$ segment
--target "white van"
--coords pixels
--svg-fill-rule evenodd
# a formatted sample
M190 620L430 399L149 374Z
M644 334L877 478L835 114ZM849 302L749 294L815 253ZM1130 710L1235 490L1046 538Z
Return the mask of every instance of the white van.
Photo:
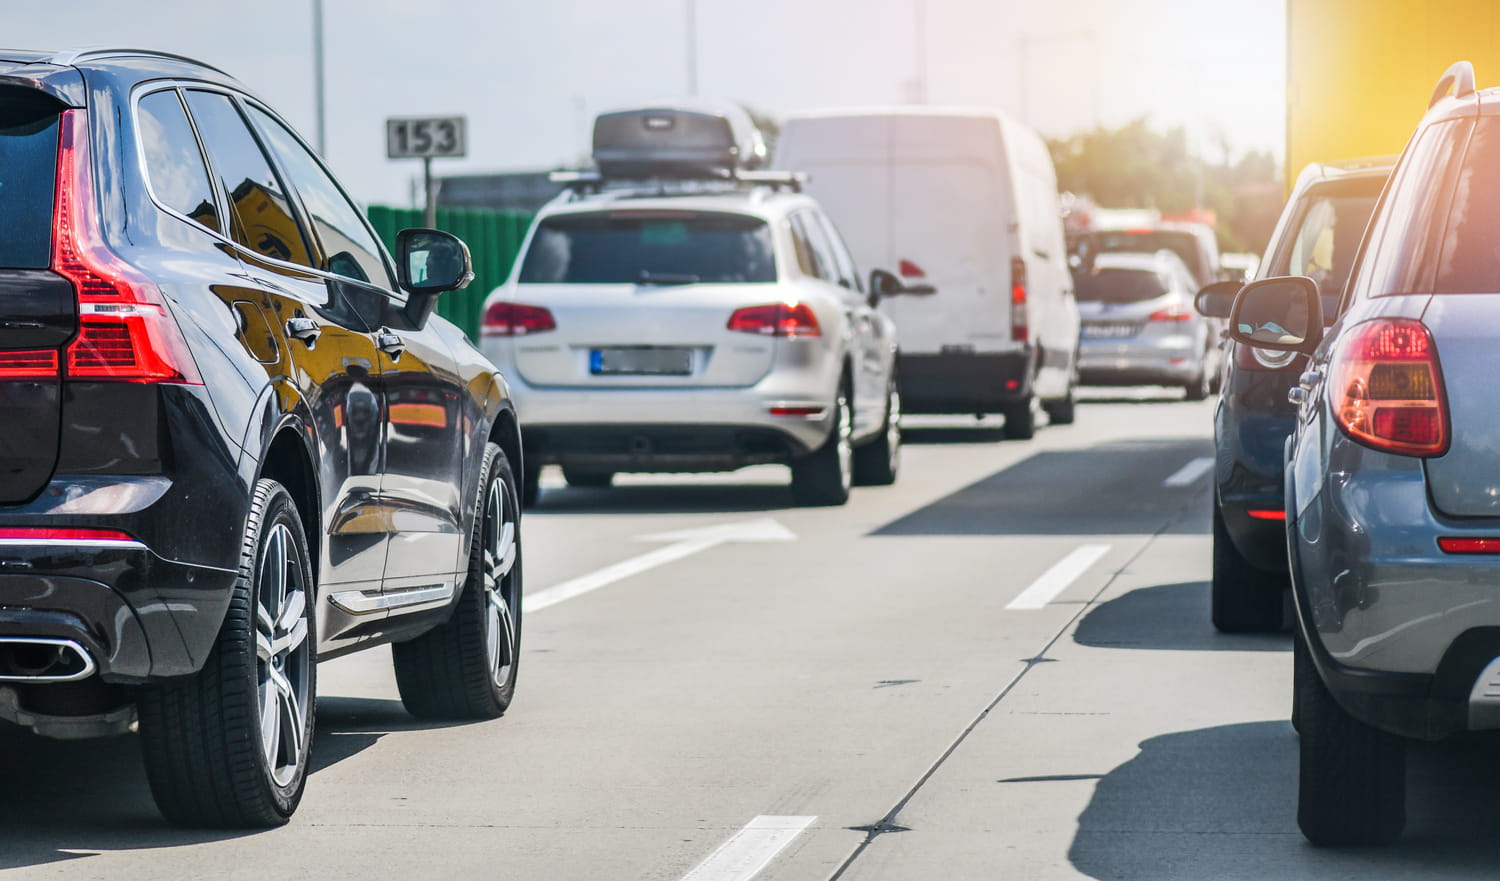
M1072 422L1079 321L1067 258L1054 168L1044 142L1035 132L990 110L907 107L817 112L788 118L777 145L776 167L809 173L806 190L820 201L842 233L859 265L896 267L909 287L931 286L931 293L901 295L880 304L896 323L900 339L899 380L903 408L910 413L1004 413L1010 437L1031 437L1038 403L1055 423Z

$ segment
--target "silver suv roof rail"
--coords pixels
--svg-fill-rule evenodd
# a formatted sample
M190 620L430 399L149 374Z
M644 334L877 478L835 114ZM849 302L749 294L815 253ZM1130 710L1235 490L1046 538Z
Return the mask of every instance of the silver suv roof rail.
M1466 60L1461 60L1452 64L1444 73L1438 82L1429 102L1428 109L1432 109L1451 89L1453 98L1463 98L1475 93L1475 78L1472 64Z
M99 46L91 46L61 51L52 57L49 63L61 66L70 66L82 60L89 58L142 56L162 58L189 63L215 71L229 77L231 75L216 66L188 56L157 50Z
M806 172L750 170L742 170L722 179L708 178L661 179L650 181L618 181L622 183L646 184L654 188L661 195L674 194L667 184L674 183L692 183L694 187L684 187L681 194L713 192L713 190L701 189L704 184L712 185L718 182L732 189L768 187L775 192L784 189L798 194L809 178ZM597 171L554 171L549 174L550 181L562 184L570 191L578 195L596 194L602 191L607 183L612 182Z

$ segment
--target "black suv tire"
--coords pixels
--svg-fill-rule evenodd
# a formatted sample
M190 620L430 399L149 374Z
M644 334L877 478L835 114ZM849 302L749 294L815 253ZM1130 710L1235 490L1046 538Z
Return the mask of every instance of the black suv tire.
M1289 586L1289 577L1263 571L1244 558L1235 547L1224 522L1221 510L1216 500L1213 512L1212 590L1211 594L1212 622L1220 633L1268 633L1281 631L1284 593Z
M398 688L405 708L415 717L427 719L490 719L502 715L513 700L519 662L522 605L520 516L518 487L506 454L492 442L486 446L476 507L467 574L462 594L448 621L415 639L393 644L392 651Z
M240 569L220 635L204 667L195 675L143 687L138 704L141 742L150 789L162 813L176 824L209 828L263 828L284 824L296 809L304 789L313 734L316 675L313 578L307 541L295 504L285 488L273 479L257 481L243 535ZM266 697L274 700L277 713L286 708L297 715L301 724L289 740L278 741L272 748L284 751L289 765L274 770L263 744L265 732L262 714ZM278 675L281 681L303 690L290 705L266 690L277 689ZM294 640L300 627L300 639L282 653L267 653L273 646ZM285 723L280 717L273 727L283 736ZM280 566L274 561L279 553L286 554ZM271 573L281 568L280 584ZM302 596L292 600L292 589Z

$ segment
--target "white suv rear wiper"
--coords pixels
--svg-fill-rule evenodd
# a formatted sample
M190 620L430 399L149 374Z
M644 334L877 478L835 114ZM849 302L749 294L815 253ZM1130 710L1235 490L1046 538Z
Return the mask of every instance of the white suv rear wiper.
M678 285L695 284L701 281L700 276L692 274L666 273L655 273L644 270L638 276L637 283L641 285Z

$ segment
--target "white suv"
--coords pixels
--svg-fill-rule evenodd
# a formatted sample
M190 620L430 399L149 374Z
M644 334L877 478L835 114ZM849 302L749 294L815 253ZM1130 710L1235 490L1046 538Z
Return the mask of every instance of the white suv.
M723 472L756 463L790 464L793 494L801 505L844 504L852 483L890 484L899 465L900 409L894 373L896 342L893 323L876 309L877 298L904 290L891 273L872 271L868 291L839 235L815 200L798 192L796 177L728 168L718 174L691 145L686 153L671 137L713 133L715 118L732 146L731 128L722 118L699 110L652 108L605 115L596 125L595 157L606 155L600 133L614 139L623 128L634 138L634 163L600 162L602 177L586 176L538 214L508 281L490 295L485 305L482 348L508 378L525 428L526 496L534 500L540 466L557 462L572 485L606 486L617 472ZM653 151L671 157L651 165Z

